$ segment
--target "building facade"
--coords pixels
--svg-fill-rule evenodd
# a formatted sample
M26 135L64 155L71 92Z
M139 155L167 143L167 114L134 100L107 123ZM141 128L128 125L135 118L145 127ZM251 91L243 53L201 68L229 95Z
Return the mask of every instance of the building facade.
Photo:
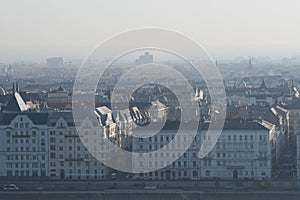
M0 134L1 147L0 168L0 177L5 177L18 180L29 179L45 179L49 174L49 170L48 165L49 161L48 154L48 138L47 113L5 113L1 115Z
M109 170L106 166L99 161L92 155L90 153L87 148L82 141L82 137L79 135L74 122L73 117L71 112L56 112L49 114L48 124L49 128L49 178L57 180L102 180L108 178ZM94 134L98 130L95 130L90 120L86 119L81 122L81 124L78 124L78 128L85 134ZM98 143L103 142L100 137Z
M133 164L136 169L140 168L141 170L146 167L150 169L165 165L173 157L177 156L180 158L162 169L144 174L140 174L144 179L157 180L178 180L221 179L225 180L240 179L271 179L272 175L272 167L274 164L276 156L276 134L274 125L266 122L242 122L236 121L234 122L226 122L223 131L216 144L209 154L201 160L198 156L199 151L204 140L210 142L211 138L207 136L205 128L198 131L197 135L194 139L192 143L184 153L179 152L180 147L176 146L171 146L172 153L159 154L155 151L162 148L170 142L176 136L176 131L172 130L163 130L153 137L145 138L135 138L133 142L133 152L148 152L148 158L143 158L144 155L138 156L134 159ZM191 135L189 130L186 130L179 140L182 142L178 145L189 145L185 142L190 140Z

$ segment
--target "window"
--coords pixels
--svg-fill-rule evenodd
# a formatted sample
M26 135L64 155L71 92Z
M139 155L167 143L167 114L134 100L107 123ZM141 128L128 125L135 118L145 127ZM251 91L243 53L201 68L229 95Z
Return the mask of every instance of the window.
M193 167L196 167L196 161L193 161Z
M36 135L36 131L32 131L32 136L35 137Z
M205 174L206 176L210 176L210 171L208 170L206 170Z
M197 177L198 175L197 171L193 171L193 177Z
M55 143L56 141L56 139L51 137L50 140L51 143Z
M6 132L7 136L7 137L11 137L11 132L9 131Z

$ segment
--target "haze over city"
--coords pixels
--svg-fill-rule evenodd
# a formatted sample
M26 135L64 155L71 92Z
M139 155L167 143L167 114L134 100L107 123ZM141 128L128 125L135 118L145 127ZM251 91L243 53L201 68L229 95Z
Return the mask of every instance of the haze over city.
M43 62L47 57L56 56L62 56L67 60L84 58L93 47L114 35L124 31L142 27L160 27L175 30L185 34L204 46L213 58L232 58L238 56L269 56L273 58L280 58L300 55L300 19L299 14L300 2L296 0L277 1L269 0L234 0L220 1L216 0L164 1L155 0L151 1L141 0L120 1L114 0L110 1L96 0L79 1L63 0L44 1L34 0L21 1L13 0L9 1L1 1L0 12L0 25L1 29L0 42L0 62Z
M179 200L185 199L275 200L280 199L299 200L300 193L300 0L148 0L0 0L0 200L31 200L35 199L54 200L95 200L110 199L139 200L166 199Z

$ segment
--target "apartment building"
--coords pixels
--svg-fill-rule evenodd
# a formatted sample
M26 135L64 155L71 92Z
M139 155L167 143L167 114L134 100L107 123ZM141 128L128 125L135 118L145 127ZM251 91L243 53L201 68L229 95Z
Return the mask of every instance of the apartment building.
M21 180L26 179L38 179L42 178L45 179L49 175L48 160L48 138L47 113L17 113L12 112L8 113L0 113L0 177L4 177Z
M164 180L177 180L186 179L190 180L209 179L222 179L226 180L239 179L270 179L272 176L272 168L275 162L276 154L276 137L275 126L265 121L256 121L246 122L233 120L233 121L226 121L223 131L216 144L208 155L202 159L198 159L198 153L204 140L211 142L210 136L206 134L206 124L202 125L192 143L184 153L177 151L182 147L178 146L171 146L170 153L161 154L156 151L169 143L176 135L176 130L162 130L157 135L147 138L135 138L133 142L133 152L148 152L147 158L143 158L143 154L134 158L133 165L138 171L139 166L141 170L146 167L151 169L151 167L156 168L160 166L164 166L173 157L177 156L180 158L162 169L140 175L145 179ZM183 135L178 138L181 141L179 145L189 145L185 142L190 140L192 130L186 129Z

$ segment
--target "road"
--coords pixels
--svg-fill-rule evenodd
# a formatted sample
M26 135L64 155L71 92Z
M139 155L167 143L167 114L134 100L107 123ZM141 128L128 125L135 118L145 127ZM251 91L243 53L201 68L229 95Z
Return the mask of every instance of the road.
M47 200L70 200L68 199L77 200L120 200L118 199L127 200L132 200L139 199L148 200L152 199L175 200L179 199L190 200L203 200L201 199L210 200L216 200L220 199L225 200L241 200L239 199L248 200L252 199L259 200L282 200L283 198L291 200L300 200L300 191L277 192L279 191L265 192L225 191L211 192L197 191L169 190L145 190L137 189L135 190L115 190L93 191L0 191L0 200L36 200L40 199Z

